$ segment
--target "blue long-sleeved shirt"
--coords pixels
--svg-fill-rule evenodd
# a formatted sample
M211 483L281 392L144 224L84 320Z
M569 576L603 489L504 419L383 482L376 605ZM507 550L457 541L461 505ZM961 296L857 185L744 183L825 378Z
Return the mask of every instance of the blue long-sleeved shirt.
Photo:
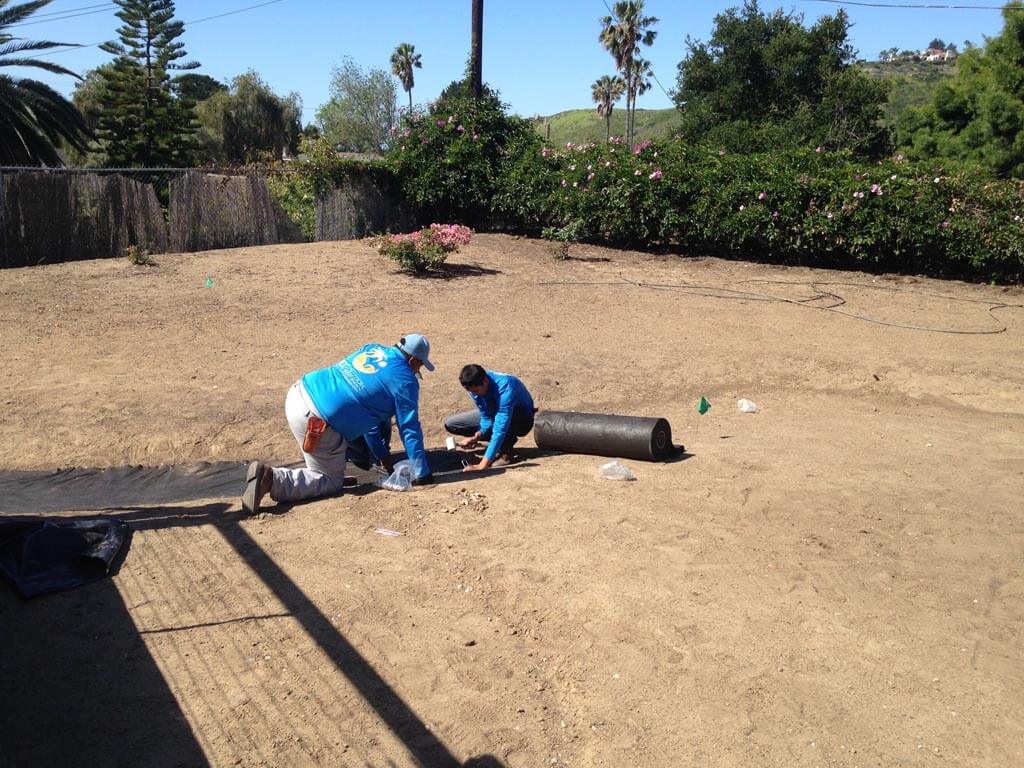
M534 403L529 392L521 380L513 375L490 371L486 371L489 382L486 393L482 396L469 393L481 414L480 423L480 432L483 437L490 433L489 444L484 457L492 462L497 455L507 435L513 412L516 408L523 409L532 414L534 409Z
M380 460L388 455L379 425L395 417L404 446L418 477L431 474L418 413L419 381L402 352L395 347L369 344L332 366L306 374L301 381L314 406L331 427L350 441L364 435L375 457Z

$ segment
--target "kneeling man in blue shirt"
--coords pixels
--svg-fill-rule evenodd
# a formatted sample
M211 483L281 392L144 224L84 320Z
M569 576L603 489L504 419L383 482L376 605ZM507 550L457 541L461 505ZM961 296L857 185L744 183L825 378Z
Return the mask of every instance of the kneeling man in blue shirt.
M307 374L293 384L286 398L285 411L289 425L302 451L306 466L302 468L273 467L252 461L247 470L246 487L242 501L243 508L250 513L256 512L265 493L276 501L298 501L340 492L346 483L345 473L349 443L363 437L372 455L389 473L394 466L386 439L392 416L396 420L406 452L415 470L414 484L431 483L433 478L426 453L418 411L420 368L435 369L429 358L430 346L428 340L419 334L407 334L393 347L376 344L366 345L334 365Z
M507 463L513 460L513 448L519 437L525 436L533 427L536 409L531 395L521 380L513 375L485 370L481 365L469 364L460 371L460 382L470 395L476 406L476 410L457 414L446 420L445 427L447 432L467 438L458 443L461 447L472 448L482 441L488 441L488 448L480 462L466 467L465 472L484 470L496 463Z

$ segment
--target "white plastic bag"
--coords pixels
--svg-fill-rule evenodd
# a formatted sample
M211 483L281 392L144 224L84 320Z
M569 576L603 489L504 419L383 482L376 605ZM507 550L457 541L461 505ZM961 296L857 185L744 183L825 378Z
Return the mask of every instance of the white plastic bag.
M379 487L389 490L401 492L411 490L414 477L414 470L410 460L403 460L396 463L392 472L389 476L378 481Z
M600 466L600 477L609 480L621 480L625 481L636 480L636 477L629 468L617 461L613 461Z
M760 408L752 401L746 398L738 400L738 404L739 410L744 413L758 413Z

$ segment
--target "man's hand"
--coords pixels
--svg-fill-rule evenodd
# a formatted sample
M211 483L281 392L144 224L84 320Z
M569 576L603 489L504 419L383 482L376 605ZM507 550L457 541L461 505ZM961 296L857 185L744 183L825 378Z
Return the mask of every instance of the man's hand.
M458 442L458 445L463 448L471 448L476 446L479 442L481 438L480 432L476 432L473 436Z
M493 462L490 459L484 458L478 463L464 467L463 472L465 473L485 470L491 467Z

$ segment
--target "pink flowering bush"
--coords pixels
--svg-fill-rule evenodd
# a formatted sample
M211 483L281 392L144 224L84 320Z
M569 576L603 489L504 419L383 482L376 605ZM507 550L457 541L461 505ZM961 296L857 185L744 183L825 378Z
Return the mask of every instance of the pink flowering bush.
M871 164L843 152L817 151L814 147L763 154L721 153L719 147L687 145L678 141L641 142L624 153L620 139L606 144L545 148L532 158L533 175L520 169L520 177L530 179L515 211L521 224L556 241L580 241L788 263L1014 281L1024 280L1024 182L993 180L964 169L953 170L895 157Z
M455 224L435 224L417 231L405 234L383 235L373 238L372 243L379 253L399 263L403 268L416 274L422 274L431 269L435 269L445 262L449 254L457 252L460 246L469 244L473 232L467 227Z

